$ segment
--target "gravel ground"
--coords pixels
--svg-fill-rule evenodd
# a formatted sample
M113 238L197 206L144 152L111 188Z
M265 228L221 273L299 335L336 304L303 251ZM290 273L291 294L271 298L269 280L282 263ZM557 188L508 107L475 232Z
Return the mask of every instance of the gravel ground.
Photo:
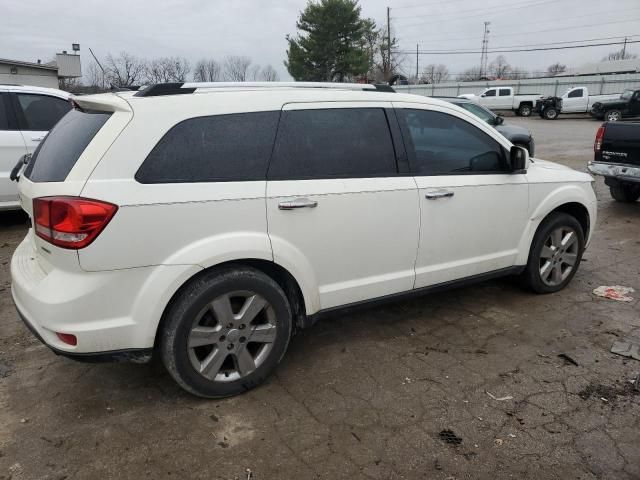
M83 364L55 356L30 335L17 318L10 297L9 257L25 232L25 218L18 214L0 215L0 479L192 478L197 479L508 479L640 479L640 395L629 382L640 373L640 362L609 353L613 341L630 336L640 338L640 302L622 303L594 297L591 293L596 286L618 284L634 287L640 297L640 204L624 205L612 202L602 181L598 180L600 216L594 239L571 286L556 295L538 296L523 291L509 278L328 319L295 337L281 366L265 385L244 395L221 401L201 401L181 391L158 364ZM564 117L555 121L509 117L506 122L525 125L535 133L538 156L584 170L599 121ZM557 356L565 352L577 365Z

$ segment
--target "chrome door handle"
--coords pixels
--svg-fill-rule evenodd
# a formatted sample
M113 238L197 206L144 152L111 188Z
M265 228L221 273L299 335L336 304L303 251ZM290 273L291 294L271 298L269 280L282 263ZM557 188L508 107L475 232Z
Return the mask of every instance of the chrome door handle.
M437 191L429 192L425 194L425 198L429 200L433 200L443 198L447 198L455 196L453 191L443 190L439 190L441 191Z
M304 208L316 208L319 202L304 198L297 198L293 200L281 202L277 205L280 210L290 210Z
M34 141L40 142L41 141L45 138L45 136L42 136L38 137L31 137L31 140Z

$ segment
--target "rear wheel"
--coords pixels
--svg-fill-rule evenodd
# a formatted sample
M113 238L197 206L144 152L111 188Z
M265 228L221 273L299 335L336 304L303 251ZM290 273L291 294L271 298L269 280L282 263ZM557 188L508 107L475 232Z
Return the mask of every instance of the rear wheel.
M610 192L613 198L617 201L627 203L632 203L636 201L640 198L640 185L630 184L620 184L616 186L610 186Z
M517 111L519 115L525 117L529 117L532 113L533 109L531 105L525 104L521 104L518 109L518 111Z
M193 394L209 398L219 398L239 394L260 384L275 368L285 353L292 332L292 316L289 302L284 292L274 280L257 270L245 266L212 271L202 276L183 288L167 313L160 341L161 354L165 367L181 387Z
M618 121L622 119L622 113L618 110L610 110L605 113L604 118L607 121L612 121L610 122Z
M555 212L550 215L541 223L533 239L527 266L522 278L528 286L537 293L552 293L561 290L571 281L579 266L584 248L584 234L581 226L575 217L562 212Z
M549 120L553 120L557 119L558 115L558 111L554 108L547 108L546 110L545 108L543 115L545 119Z

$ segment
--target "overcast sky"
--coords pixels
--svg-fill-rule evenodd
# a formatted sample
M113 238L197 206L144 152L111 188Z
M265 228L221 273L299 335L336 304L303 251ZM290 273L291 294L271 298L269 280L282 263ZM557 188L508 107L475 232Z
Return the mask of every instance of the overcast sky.
M286 53L285 34L296 34L295 21L307 0L262 1L258 0L155 0L81 0L3 0L0 21L0 57L28 61L49 61L57 51L71 50L71 43L80 43L83 66L90 61L88 46L100 57L123 51L147 58L158 56L186 56L192 63L203 56L221 59L226 55L246 55L259 65L272 64L280 74L282 80L290 79L283 64ZM480 50L484 21L491 21L490 48L613 37L636 34L633 40L640 40L640 2L635 0L488 0L481 2L471 0L361 0L363 15L372 18L381 26L386 25L386 7L391 6L392 32L399 38L401 49L415 51L417 41L423 50L460 49ZM621 48L617 45L578 49L504 54L511 65L530 70L544 70L549 64L559 61L570 67L601 59L607 52ZM444 63L453 74L480 63L480 55L431 55L420 55L420 64ZM405 73L415 73L415 54L406 57L404 64ZM640 43L627 46L632 52L640 53Z

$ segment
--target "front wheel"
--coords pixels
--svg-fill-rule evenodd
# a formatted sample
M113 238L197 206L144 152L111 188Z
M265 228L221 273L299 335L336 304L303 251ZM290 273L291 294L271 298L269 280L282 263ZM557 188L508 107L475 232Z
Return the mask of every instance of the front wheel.
M610 186L610 192L612 196L616 201L626 203L632 203L637 201L640 196L640 185L630 184L620 184L616 186Z
M286 351L292 331L292 314L288 299L280 286L272 279L260 271L246 267L239 266L211 271L199 277L183 288L167 312L160 338L160 351L165 367L177 383L188 392L207 398L220 398L239 394L260 384L274 370Z
M622 113L618 110L610 110L605 113L604 119L607 121L613 122L618 121L622 119Z
M542 222L534 236L526 269L522 276L527 286L537 293L552 293L563 289L571 281L579 266L584 249L584 233L580 224L575 217L561 212L555 212L550 215Z
M527 117L531 116L533 110L532 106L527 104L523 104L522 106L521 104L517 111L520 116Z
M544 118L548 120L553 120L557 119L558 115L558 111L554 108L548 108L544 110Z

